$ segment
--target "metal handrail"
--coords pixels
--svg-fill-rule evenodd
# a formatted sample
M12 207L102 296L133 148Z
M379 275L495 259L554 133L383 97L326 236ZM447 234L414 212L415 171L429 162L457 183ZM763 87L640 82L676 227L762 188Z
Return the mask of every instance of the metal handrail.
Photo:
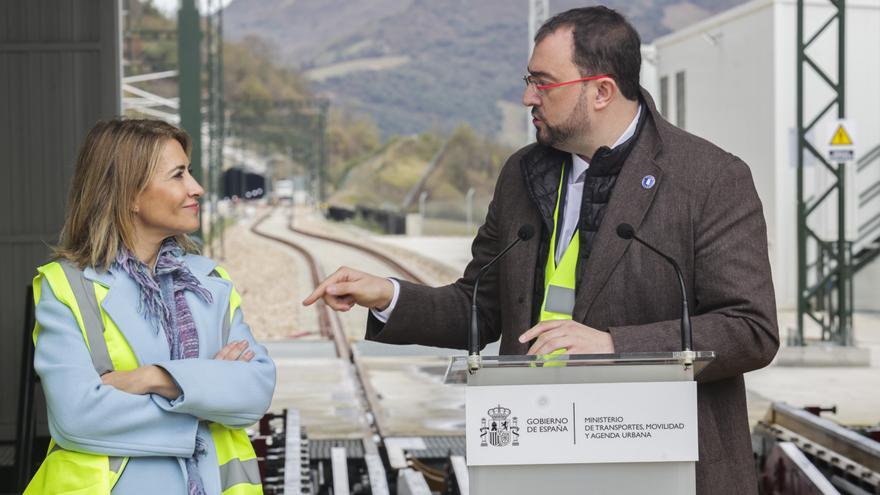
M879 144L863 155L857 162L857 171L860 171L866 167L878 158L880 158L880 144Z
M880 228L880 212L879 212L873 216L861 225L858 230L859 232L857 239L857 243L867 238L873 232Z
M869 202L877 196L880 195L880 181L878 181L863 191L859 193L859 207L863 207Z
M859 245L854 255L858 260L853 268L853 274L880 255L880 248L871 245L871 242L880 239L880 210L858 226L856 244ZM857 171L860 173L872 164L880 164L880 143L860 158L857 162ZM880 195L880 179L864 189L859 194L859 208L863 207Z

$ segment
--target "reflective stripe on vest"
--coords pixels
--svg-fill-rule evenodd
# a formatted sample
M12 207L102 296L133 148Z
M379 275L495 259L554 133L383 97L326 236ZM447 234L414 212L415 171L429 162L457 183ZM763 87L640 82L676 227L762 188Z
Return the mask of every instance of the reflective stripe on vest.
M233 286L231 292L229 300L229 318L223 320L222 335L222 341L224 345L227 343L235 310L241 305L241 296ZM231 282L231 278L226 270L219 266L216 266L212 272L212 274L220 277L227 281Z
M243 483L256 484L260 483L260 475L258 462L255 458L246 461L242 461L238 459L233 459L219 467L221 481L221 485L229 487Z
M35 304L40 302L42 277L48 282L58 300L68 306L76 318L96 370L100 374L115 370L130 370L138 367L136 357L122 334L100 305L109 290L102 285L88 281L78 267L65 259L39 267L33 284ZM88 487L90 493L109 494L121 475L128 461L127 457L111 457L65 450L52 440L45 460L27 488L24 494L71 492ZM261 495L262 489L256 456L246 432L242 429L231 429L219 424L208 423L217 453L223 495ZM223 344L227 342L234 314L240 305L241 297L233 287L230 297L227 317L223 319ZM212 274L231 282L228 272L217 266ZM39 323L34 328L33 338L36 345L40 330Z
M246 437L222 435L223 426L212 422L209 427L215 440L215 448L220 471L221 485L225 487L242 486L259 486L260 480L259 466L255 454L245 455L235 455L235 452L241 452L246 448L250 448L250 440ZM253 493L240 491L234 493Z
M90 353L93 364L99 376L114 370L106 342L103 335L104 331L104 325L94 288L92 283L86 279L82 271L70 261L65 259L59 261L78 305L80 311Z

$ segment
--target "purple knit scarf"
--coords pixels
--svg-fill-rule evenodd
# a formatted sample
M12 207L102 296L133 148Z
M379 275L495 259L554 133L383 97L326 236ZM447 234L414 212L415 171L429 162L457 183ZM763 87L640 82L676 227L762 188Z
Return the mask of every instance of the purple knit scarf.
M164 241L160 247L156 264L155 273L151 273L149 268L126 249L122 249L117 256L115 265L130 276L139 285L141 298L137 309L144 317L155 322L163 330L169 346L171 360L199 358L199 336L190 309L185 298L185 291L189 290L209 304L213 302L211 293L202 286L184 262L184 251L172 237ZM189 495L205 495L204 487L198 471L198 457L205 455L204 441L197 435L194 455L186 461Z

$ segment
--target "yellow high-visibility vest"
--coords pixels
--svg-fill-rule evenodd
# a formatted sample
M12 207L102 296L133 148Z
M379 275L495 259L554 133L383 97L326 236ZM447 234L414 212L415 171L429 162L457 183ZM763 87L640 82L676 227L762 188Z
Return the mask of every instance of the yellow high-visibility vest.
M579 252L579 229L575 230L558 264L555 260L557 238L561 234L560 230L559 212L565 176L562 172L554 214L554 228L551 238L550 247L545 265L544 290L544 299L541 310L540 321L559 320L571 320L575 301L576 271Z
M541 309L540 322L555 320L571 320L575 302L577 260L579 253L579 229L575 230L558 264L555 259L555 255L557 239L561 232L559 214L561 200L565 176L563 163L563 171L561 175L554 215L554 226L547 258L545 265L544 288L544 298ZM540 357L546 360L551 360L556 356L566 353L567 349L561 348ZM560 365L565 363L545 363L545 366Z
M35 305L39 303L43 278L48 282L57 299L70 308L75 317L98 373L114 370L132 370L139 367L135 354L114 322L104 311L101 305L109 290L101 284L88 282L81 270L69 261L61 260L41 266L33 282ZM25 490L24 495L49 494L82 494L109 495L127 465L128 458L78 452L64 449L51 440L46 458ZM263 495L256 455L245 430L231 428L212 422L209 427L216 451L220 473L222 495ZM229 318L224 318L223 343L227 341L233 316L242 299L233 287L229 304ZM217 266L214 270L218 276L231 281L227 271ZM39 338L40 326L37 322L33 332L34 346ZM97 308L96 313L88 310L83 314L80 308Z

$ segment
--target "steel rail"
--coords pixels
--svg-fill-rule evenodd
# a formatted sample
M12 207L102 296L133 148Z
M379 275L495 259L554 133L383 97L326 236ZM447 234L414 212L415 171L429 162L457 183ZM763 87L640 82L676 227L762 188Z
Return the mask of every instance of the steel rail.
M349 359L351 355L350 347L345 337L340 324L334 324L331 311L324 301L320 300L317 308L320 332L323 337L330 339L334 342L337 354L340 358ZM278 242L298 252L305 260L309 268L313 286L317 287L323 278L323 274L317 261L311 253L304 247L287 239L262 232L257 229L273 212L269 211L252 224L250 230L255 235Z
M319 300L318 316L321 335L334 341L336 350L337 356L351 363L353 367L353 371L361 388L367 412L371 415L370 421L371 426L380 437L384 438L381 424L379 420L381 411L378 395L368 378L366 368L353 351L349 342L345 336L343 325L338 313L332 310L323 300ZM317 287L325 277L322 268L310 251L301 245L287 239L259 231L258 228L274 211L269 211L257 220L251 227L251 232L260 237L280 243L298 252L305 260L309 266L313 287ZM295 233L306 236L339 243L374 256L387 263L398 272L417 282L421 283L421 279L395 261L382 254L355 244L341 241L337 239L312 234L287 227Z
M378 396L371 385L363 368L353 352L349 341L345 336L343 325L338 313L332 310L323 300L318 300L317 305L320 330L322 336L333 340L337 356L349 365L360 388L360 400L367 416L368 427L363 430L360 440L363 444L370 477L370 485L378 495L387 495L388 491L383 469L370 468L370 455L376 460L379 453L373 437L377 434L383 439L377 420L379 408ZM258 227L272 215L274 208L253 223L250 229L254 235L277 242L298 252L308 264L313 288L317 287L326 276L317 260L308 249L293 241L259 231ZM383 462L379 459L375 464L381 467ZM373 480L373 476L378 476L381 480Z
M343 245L368 254L379 260L389 266L410 281L421 284L427 284L424 279L395 260L387 255L374 248L365 246L348 240L307 231L295 227L289 222L288 229L297 234Z

